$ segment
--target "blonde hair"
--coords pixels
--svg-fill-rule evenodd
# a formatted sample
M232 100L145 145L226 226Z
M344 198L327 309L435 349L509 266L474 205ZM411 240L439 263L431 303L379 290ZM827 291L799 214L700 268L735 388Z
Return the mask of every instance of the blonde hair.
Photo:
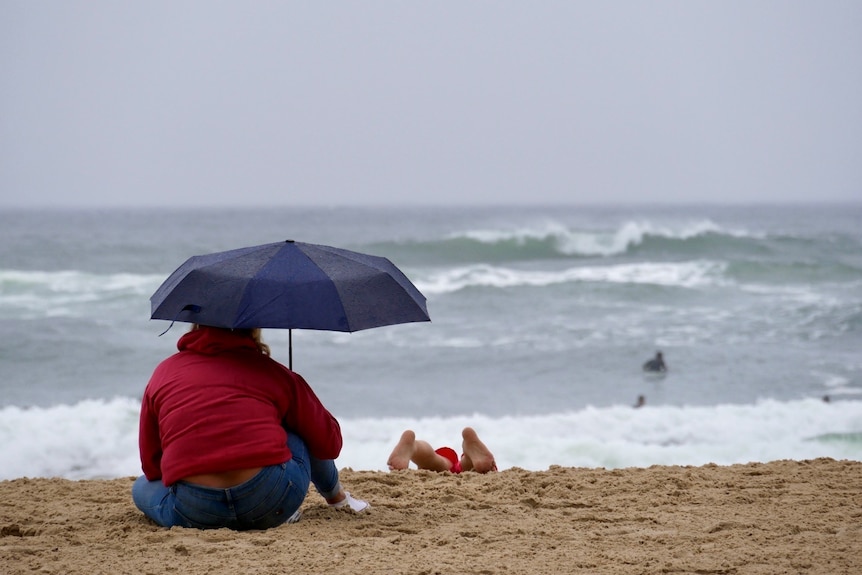
M267 356L271 356L271 350L268 344L264 343L262 339L262 330L259 328L254 328L250 329L230 329L230 331L247 335L253 339L261 353ZM191 325L189 332L202 328L201 324L195 323ZM219 328L222 329L229 329L227 328Z

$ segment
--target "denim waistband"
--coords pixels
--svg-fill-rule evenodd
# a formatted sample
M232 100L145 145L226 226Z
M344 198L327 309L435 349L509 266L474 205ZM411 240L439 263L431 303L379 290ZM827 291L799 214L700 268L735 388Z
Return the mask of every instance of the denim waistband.
M253 477L238 485L227 488L219 488L209 487L181 481L178 482L172 487L176 495L181 489L193 494L197 498L215 501L235 501L244 497L244 496L254 494L259 484L269 480L271 475L279 473L284 473L287 463L282 463L265 467Z

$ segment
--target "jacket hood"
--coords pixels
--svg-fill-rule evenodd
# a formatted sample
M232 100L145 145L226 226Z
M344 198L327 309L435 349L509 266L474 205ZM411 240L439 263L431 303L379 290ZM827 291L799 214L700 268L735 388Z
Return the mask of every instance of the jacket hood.
M256 342L243 330L234 331L228 329L202 326L198 329L187 333L178 340L177 347L179 351L190 351L210 355L216 355L223 352L244 349L259 350Z

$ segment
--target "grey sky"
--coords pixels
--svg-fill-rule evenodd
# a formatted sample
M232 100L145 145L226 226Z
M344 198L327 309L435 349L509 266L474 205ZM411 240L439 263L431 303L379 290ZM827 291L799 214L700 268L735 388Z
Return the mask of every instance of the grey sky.
M854 1L461 2L66 1L0 0L0 205L150 205L462 203L541 203L862 200L862 2Z

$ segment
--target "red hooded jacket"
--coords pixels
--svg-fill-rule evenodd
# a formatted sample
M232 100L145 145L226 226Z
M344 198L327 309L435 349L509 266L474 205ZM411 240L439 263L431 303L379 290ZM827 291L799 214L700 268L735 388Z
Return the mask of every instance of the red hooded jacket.
M220 472L279 464L291 459L292 455L286 444L288 429L303 438L311 455L319 459L336 459L341 452L342 438L339 424L322 404L302 377L260 352L254 340L243 333L218 328L203 327L182 336L178 342L179 352L166 359L155 369L143 396L140 418L139 445L143 471L148 480L160 479L167 487L190 475Z

